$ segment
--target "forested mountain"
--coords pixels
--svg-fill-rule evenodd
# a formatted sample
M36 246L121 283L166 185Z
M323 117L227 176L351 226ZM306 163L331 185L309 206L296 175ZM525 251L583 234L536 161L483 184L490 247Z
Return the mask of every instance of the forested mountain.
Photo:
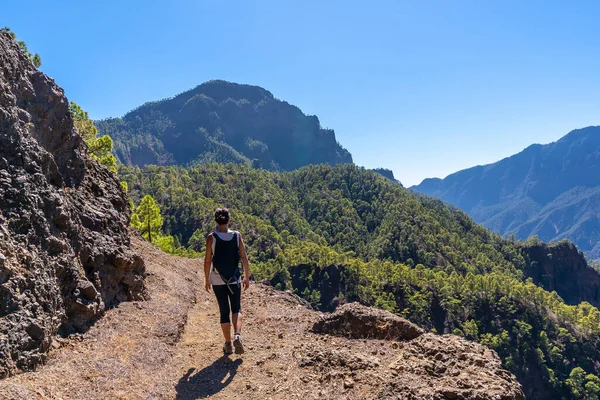
M467 212L476 221L503 235L513 234L522 239L535 235L547 242L566 238L573 242L592 259L600 259L600 125L572 131L556 142L545 145L534 144L517 154L490 165L479 166L457 172L443 179L426 179L419 185L412 188L416 191L443 199Z
M150 166L146 168L122 167L119 176L125 180L136 203L148 193L158 200L165 218L164 230L176 238L173 248L183 246L202 252L206 235L214 226L212 215L216 206L229 206L233 214L233 228L241 231L247 243L254 276L257 280L267 280L277 288L293 290L319 308L329 310L344 302L355 301L380 307L406 317L426 329L441 333L454 333L482 343L498 352L505 366L519 378L529 399L596 398L600 392L599 361L600 311L587 301L597 304L595 273L571 244L564 242L548 245L532 239L524 243L506 239L475 223L465 213L432 198L417 195L377 173L348 164L334 167L325 165L310 166L286 173L275 173L238 165L203 164L192 168ZM577 288L557 281L576 273L586 277ZM554 279L539 270L554 272ZM570 263L579 259L576 269Z
M306 115L297 107L277 99L268 91L259 87L216 80L207 82L172 98L144 104L123 117L97 121L96 125L100 133L111 135L115 144L115 154L121 162L127 165L186 165L213 161L251 164L256 167L272 170L292 170L308 164L335 164L352 162L352 156L336 140L334 130L322 128L318 118Z

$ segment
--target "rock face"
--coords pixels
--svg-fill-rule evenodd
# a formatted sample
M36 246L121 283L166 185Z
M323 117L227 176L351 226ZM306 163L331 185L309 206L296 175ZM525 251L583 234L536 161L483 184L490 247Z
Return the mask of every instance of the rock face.
M121 301L142 298L144 294L144 264L142 259L130 250L128 232L129 209L126 197L116 176L87 156L85 144L75 130L64 93L50 78L35 69L6 32L0 33L0 378L21 370L31 370L42 361L56 334L84 330L110 306Z
M400 341L413 339L425 333L425 331L409 321L383 310L376 309L364 306L357 303L349 303L338 308L335 312L328 315L314 325L313 332L318 333L325 333L344 336L349 338L380 339Z
M400 184L400 183L394 176L393 171L388 169L382 168L375 168L373 170L386 178L392 182Z
M395 360L382 370L376 358L368 355L360 355L345 349L313 349L300 359L299 364L304 367L312 367L319 371L334 371L336 376L344 378L344 387L351 387L358 376L357 371L371 371L371 378L382 382L379 392L372 398L401 399L433 399L437 400L450 399L472 400L479 399L525 399L521 386L514 375L502 368L501 361L495 352L484 346L453 335L436 335L428 333L409 322L388 312L367 307L354 303L343 306L316 323L312 328L313 332L358 339L385 339L399 341L392 346L397 350Z
M534 283L543 287L549 291L556 291L567 304L574 305L586 301L597 307L600 307L600 274L587 264L585 257L572 243L564 241L554 244L547 244L539 242L534 244L525 243L522 247L526 262L524 271L526 275L531 277Z

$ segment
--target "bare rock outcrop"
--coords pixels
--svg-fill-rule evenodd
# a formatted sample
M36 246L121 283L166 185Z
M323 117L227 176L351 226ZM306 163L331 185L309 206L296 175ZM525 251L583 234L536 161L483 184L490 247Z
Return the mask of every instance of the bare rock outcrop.
M446 399L469 400L524 400L522 388L514 375L502 368L501 360L495 352L484 346L453 335L438 335L427 333L410 322L386 311L363 306L357 303L350 303L341 307L335 312L324 317L311 328L313 332L354 339L376 339L393 340L392 346L395 350L394 360L382 369L376 357L340 348L323 349L312 345L299 360L300 367L311 367L322 374L322 381L334 378L344 379L344 387L351 387L356 380L365 381L359 371L368 371L369 382L380 382L375 398L416 400L421 399L442 400ZM372 354L379 354L376 349Z
M389 367L394 377L381 393L385 398L444 399L525 399L521 387L514 375L502 368L501 360L495 352L484 346L453 335L445 335L441 336L427 333L411 341L399 344L399 356ZM410 393L410 396L403 397L393 396L398 393Z
M84 330L110 306L121 301L142 298L144 294L144 264L142 259L130 250L127 228L130 215L127 200L116 176L87 156L85 143L75 130L64 93L50 78L36 69L6 32L0 31L0 378L22 370L31 370L43 360L57 332L67 333Z
M389 312L383 310L367 307L357 303L349 303L340 307L333 313L329 314L316 323L312 330L316 333L325 333L352 338L396 340L396 341L411 340L425 333L425 331L409 321Z

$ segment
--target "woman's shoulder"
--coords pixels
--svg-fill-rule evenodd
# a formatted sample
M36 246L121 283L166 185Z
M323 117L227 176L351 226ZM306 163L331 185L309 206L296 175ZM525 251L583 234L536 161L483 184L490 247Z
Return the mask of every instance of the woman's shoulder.
M223 232L215 231L211 232L206 238L210 238L214 236L218 236L219 238L224 240L228 240L234 236L241 237L241 235L239 231L235 230L228 230L227 232Z

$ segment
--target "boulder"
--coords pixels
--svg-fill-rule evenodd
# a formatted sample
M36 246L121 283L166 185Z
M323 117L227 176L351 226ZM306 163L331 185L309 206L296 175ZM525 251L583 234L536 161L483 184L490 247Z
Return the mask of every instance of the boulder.
M387 311L364 306L358 303L349 303L340 307L334 312L325 316L313 325L312 331L316 333L324 333L351 338L378 339L400 341L413 339L425 333L425 331L409 321Z

